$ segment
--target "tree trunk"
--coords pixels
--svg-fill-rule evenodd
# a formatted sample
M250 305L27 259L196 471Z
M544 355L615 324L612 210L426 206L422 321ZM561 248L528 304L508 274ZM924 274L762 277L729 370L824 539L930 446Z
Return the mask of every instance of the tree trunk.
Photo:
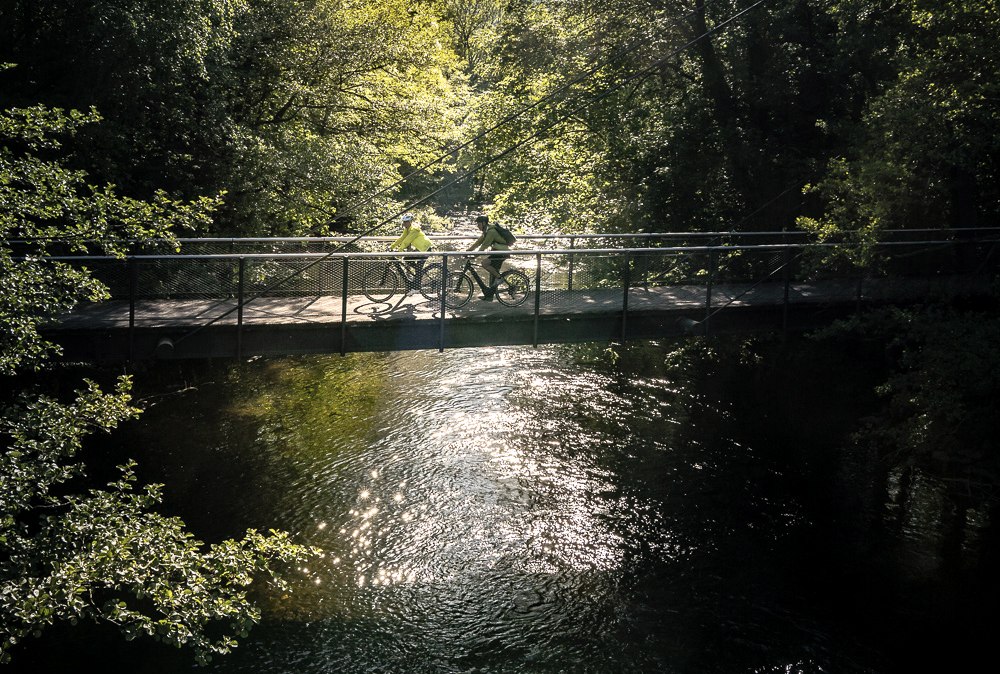
M732 88L727 80L725 68L717 52L711 36L699 38L693 47L701 62L704 94L709 102L722 139L725 145L724 150L733 188L737 194L740 202L732 205L740 212L754 212L757 201L745 139L742 132L742 120ZM695 13L692 19L693 39L705 35L709 30L705 14L705 0L697 0Z

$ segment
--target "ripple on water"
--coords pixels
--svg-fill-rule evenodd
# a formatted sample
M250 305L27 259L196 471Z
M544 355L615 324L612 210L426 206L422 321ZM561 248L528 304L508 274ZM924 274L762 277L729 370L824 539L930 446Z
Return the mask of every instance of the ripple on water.
M691 656L683 642L697 643L732 599L711 584L735 571L717 557L719 549L740 550L746 522L730 516L744 507L767 511L761 518L770 527L795 526L793 509L758 497L746 472L753 469L754 451L724 437L725 414L654 372L621 372L610 366L583 366L557 347L476 349L291 360L247 370L231 389L240 392L218 411L229 431L214 446L244 478L218 477L234 512L253 512L246 522L275 524L325 551L324 559L301 572L292 595L269 597L267 623L231 658L215 666L229 672L249 663L260 672L660 671L673 654Z
M496 654L496 642L540 644L579 633L582 608L574 607L582 592L600 595L642 538L665 557L683 552L660 531L664 523L638 495L622 496L615 471L595 460L595 448L609 447L617 451L628 394L606 391L606 377L596 372L572 372L559 366L557 353L498 349L495 353L468 352L467 357L399 354L378 360L381 404L370 410L366 447L354 447L358 432L332 438L323 434L303 436L324 442L327 452L303 447L298 460L306 464L288 486L298 534L328 552L324 562L309 569L298 591L272 606L274 615L324 621L365 618L412 623L471 644L463 657L475 661L480 651ZM278 405L290 415L301 413L299 405ZM594 616L585 629L604 629ZM295 418L280 420L284 427L295 427ZM580 420L598 420L591 427Z

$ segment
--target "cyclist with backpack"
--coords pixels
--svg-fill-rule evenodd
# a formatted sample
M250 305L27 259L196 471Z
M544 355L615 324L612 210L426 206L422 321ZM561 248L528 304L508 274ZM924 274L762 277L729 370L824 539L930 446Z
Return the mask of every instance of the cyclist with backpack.
M509 250L514 238L507 229L490 223L487 215L481 215L476 218L476 223L483 234L467 249L470 251L477 250L505 251ZM485 261L480 265L489 273L489 289L482 299L487 300L492 300L495 294L502 266L510 254L501 252L497 254L487 256Z

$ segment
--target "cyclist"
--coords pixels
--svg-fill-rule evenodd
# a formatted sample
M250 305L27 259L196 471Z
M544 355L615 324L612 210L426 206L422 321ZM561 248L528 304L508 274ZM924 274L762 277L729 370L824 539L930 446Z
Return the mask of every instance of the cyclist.
M489 221L488 215L481 215L476 218L476 223L483 234L469 247L469 251L476 250L508 251L510 247L503 237ZM501 267L509 256L509 252L486 256L486 261L480 265L489 273L489 289L481 298L488 301L494 298L501 271Z
M404 229L402 235L389 246L391 250L409 250L414 249L421 252L428 252L432 246L431 242L426 236L419 225L415 222L413 214L407 213L402 216L401 221ZM408 257L403 259L414 266L418 287L422 274L425 258L421 257Z

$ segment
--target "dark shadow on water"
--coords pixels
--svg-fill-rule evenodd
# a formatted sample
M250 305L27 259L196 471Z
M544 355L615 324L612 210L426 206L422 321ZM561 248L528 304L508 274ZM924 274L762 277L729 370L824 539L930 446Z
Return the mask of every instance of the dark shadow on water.
M203 541L238 535L245 527L303 529L295 508L310 498L334 514L354 507L361 480L321 482L330 474L371 471L365 457L399 444L404 458L384 463L385 472L412 462L467 495L443 500L436 535L455 550L495 535L503 545L489 563L476 557L416 584L304 595L338 604L336 611L283 621L271 616L232 655L199 670L187 653L145 641L121 643L110 629L57 629L15 653L9 672L55 671L97 662L103 670L154 674L193 671L234 672L663 672L681 674L771 672L878 674L963 670L993 649L1000 563L996 501L971 500L963 482L887 464L849 436L880 403L872 391L885 375L880 346L793 340L763 343L753 358L724 355L675 370L663 365L671 344L618 349L614 358L600 345L427 354L360 355L344 358L261 360L236 368L223 364L164 364L138 380L137 396L157 403L115 439L108 462L137 451L141 480L167 483L166 511L179 514ZM477 437L496 427L476 416L484 409L516 416L489 463L468 465ZM556 563L560 542L569 553L599 549L613 560ZM528 555L529 537L511 542L495 532L506 527L552 544ZM491 525L481 529L450 513L466 502ZM435 436L406 434L441 417L451 420ZM527 470L498 476L497 470L516 461ZM176 428L183 419L184 442L163 429ZM461 420L471 419L475 429L460 437ZM448 527L468 527L476 536L455 535ZM547 465L559 467L550 480L543 479ZM443 449L423 455L432 441Z

